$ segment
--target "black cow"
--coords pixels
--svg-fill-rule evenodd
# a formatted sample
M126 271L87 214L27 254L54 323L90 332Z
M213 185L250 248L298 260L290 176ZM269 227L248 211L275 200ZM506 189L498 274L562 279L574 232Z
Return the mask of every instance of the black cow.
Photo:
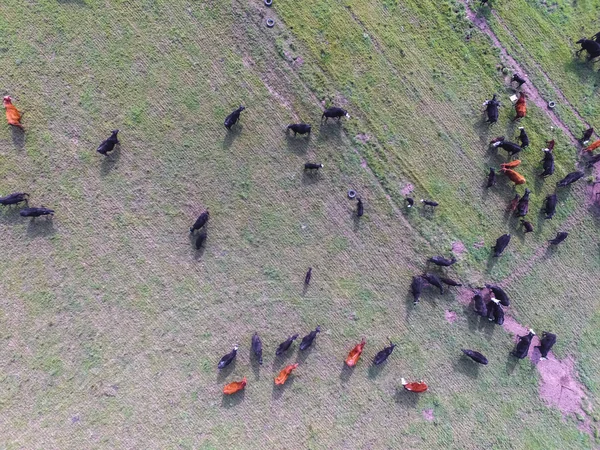
M496 324L501 325L504 323L504 311L498 299L493 298L487 305L487 316L489 321L494 321Z
M510 306L510 300L508 296L505 291L501 288L499 286L495 285L486 284L485 286L489 289L491 290L495 297L500 303L501 305L506 306Z
M552 219L555 213L556 209L557 199L557 195L555 194L551 194L546 197L546 198L544 211L546 215L545 219Z
M444 293L443 287L441 281L437 275L430 273L426 273L422 275L422 278L432 285L440 289L440 294Z
M544 157L542 161L544 170L540 175L541 177L545 177L549 176L553 174L555 170L554 159L553 153L549 150L544 149Z
M521 143L521 148L525 148L529 146L529 138L524 128L525 127L519 127L520 131L520 133L518 137Z
M411 284L411 291L413 295L414 301L414 305L415 305L419 302L424 282L424 279L420 276L413 276Z
M548 353L556 342L557 335L544 331L542 333L542 338L540 341L541 346L536 346L540 351L541 355L541 359L546 359Z
M296 334L291 336L279 345L276 351L276 355L279 356L289 349L293 342L295 340L298 338L298 334Z
M597 42L599 42L600 40L600 32L598 33L596 33L593 37L592 35L592 39L596 41Z
M583 134L582 138L578 140L582 145L588 142L594 133L594 128L587 128L583 133Z
M20 211L20 216L25 217L31 217L34 219L41 216L53 216L55 211L44 207L28 207Z
M476 362L480 364L487 365L488 361L486 357L482 354L476 351L467 349L461 349L462 352L467 356Z
M405 199L407 203L407 207L410 208L414 205L414 199L410 197L408 197Z
M198 235L196 239L195 246L195 247L198 251L203 245L206 240L207 236L207 234L206 230L202 230Z
M4 197L0 197L0 205L9 206L18 204L24 202L27 206L28 204L29 193L13 193Z
M581 45L581 49L576 52L576 55L579 56L581 52L585 50L588 54L587 61L589 61L594 58L600 56L600 44L594 40L581 39L575 43Z
M428 259L428 262L431 262L436 265L446 267L450 266L456 263L457 261L455 257L453 257L450 259L445 258L441 256L435 256Z
M487 316L487 307L480 292L476 292L478 293L475 293L473 298L474 304L474 311L479 315L485 317Z
M600 153L596 155L595 155L588 160L587 164L587 168L592 168L596 163L600 161Z
M246 108L244 106L240 106L240 107L227 116L224 122L224 126L229 130L230 130L232 126L238 122L240 117L240 113Z
M434 208L438 206L439 204L437 202L429 200L421 199L421 202L428 206L430 206Z
M500 106L500 102L496 99L498 95L494 94L492 100L488 100L483 104L486 106L487 122L493 124L497 122L498 118L498 106Z
M218 364L218 369L222 369L229 365L236 357L237 353L238 346L236 345L235 345L230 353L227 354L222 357Z
M346 116L344 117L350 118L350 116L347 112L346 110L336 107L332 107L327 109L323 112L321 119L322 122L324 117L326 123L329 118L335 118L339 121L341 117Z
M523 196L519 201L517 205L517 217L523 217L527 215L528 211L529 202L530 190L526 188Z
M309 268L305 276L304 284L309 285L311 279L312 273L312 267L309 267Z
M294 133L294 137L298 134L310 134L311 132L311 125L309 124L300 123L298 124L289 124L286 129L286 133L288 130L292 130Z
M317 170L325 166L322 165L324 164L314 163L310 163L306 162L304 166L304 170Z
M516 73L512 76L511 83L514 82L518 82L517 89L521 87L522 85L526 83L526 80L520 76Z
M440 277L440 281L445 284L449 286L459 287L463 285L462 284L458 282L451 279L447 278Z
M509 243L511 238L511 234L504 234L497 239L496 244L492 248L494 251L493 257L499 257L505 249Z
M364 212L364 207L361 198L357 198L357 216L359 217L363 216Z
M556 237L554 239L547 241L552 245L557 245L564 241L568 236L568 233L566 232L558 232Z
M111 136L102 142L97 149L97 152L106 156L108 153L114 149L115 145L120 144L117 137L119 131L118 129L111 132Z
M531 222L526 221L523 219L521 219L521 223L523 226L525 230L524 233L526 233L533 232L534 230L533 226L531 223Z
M583 177L586 174L582 171L576 171L568 174L560 181L557 184L558 187L563 187L571 184Z
M527 356L532 339L535 334L534 330L529 329L528 335L524 336L516 336L519 340L515 348L510 354L520 359L524 359Z
M505 140L503 136L495 139L490 142L491 145L496 148L501 148L508 152L509 156L513 156L518 153L522 151L522 147L515 143Z
M487 181L487 186L485 187L489 188L495 185L496 183L496 173L494 168L490 168Z
M318 333L320 332L320 326L317 326L315 330L311 331L308 335L304 336L301 342L299 347L301 351L305 350L311 346Z
M258 362L261 366L263 362L262 353L262 342L257 332L255 332L252 338L252 349L254 353L258 360Z
M391 342L390 341L390 346L386 347L382 350L377 353L373 361L374 365L379 365L386 361L387 359L392 353L396 345Z
M209 212L207 208L206 210L199 215L197 219L193 225L190 229L190 233L192 233L196 230L198 230L204 226L208 221L209 217Z

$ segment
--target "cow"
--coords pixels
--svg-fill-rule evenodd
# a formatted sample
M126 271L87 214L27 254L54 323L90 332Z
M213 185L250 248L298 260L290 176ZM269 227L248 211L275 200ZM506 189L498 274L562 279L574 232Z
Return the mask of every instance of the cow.
M589 61L599 56L600 56L600 44L594 40L581 39L575 43L580 44L582 48L576 51L576 56L579 57L580 53L585 50L588 54L587 61Z
M474 361L478 363L483 365L487 365L488 361L486 357L482 354L476 351L468 349L460 349L463 353Z
M192 233L196 230L198 230L204 226L208 221L209 217L209 213L208 208L206 210L199 215L197 219L193 225L190 229L190 233Z
M309 124L300 123L298 124L289 124L286 128L286 133L290 130L294 131L294 137L298 134L310 134L311 132L311 125Z
M298 338L298 334L296 334L291 336L279 345L276 351L276 356L279 356L289 349L293 342L295 340Z
M240 107L227 116L224 122L224 125L227 130L231 130L232 126L238 122L240 117L240 113L244 110L245 110L245 107L241 105Z
M474 311L479 315L485 317L487 317L487 307L480 292L476 292L474 295L473 299L474 303Z
M305 285L309 285L310 281L311 281L312 271L312 267L309 267L307 273L306 272L304 283Z
M497 239L496 242L495 246L492 247L492 251L493 249L494 251L493 257L499 257L503 252L509 243L511 238L511 234L504 234Z
M364 207L361 198L357 198L357 217L359 217L363 216L364 212Z
M510 306L510 300L508 296L505 291L501 288L499 286L495 285L486 284L485 286L493 293L495 298L499 301L501 305L506 306Z
M262 365L263 361L262 354L262 342L257 332L255 332L252 338L252 350L254 353L257 359L259 364Z
M439 266L447 267L452 265L456 263L457 261L455 257L453 257L450 259L445 258L441 256L435 256L428 259L428 262L431 262L436 265Z
M496 324L501 325L504 323L504 311L498 299L492 298L490 302L488 302L487 307L487 316L489 321L494 321Z
M45 216L48 218L54 215L54 210L43 207L28 207L20 211L20 216L25 217L32 217L34 220L36 217Z
M195 242L195 247L198 251L201 248L206 240L207 236L207 234L206 230L202 230L198 235Z
M422 275L422 278L428 282L430 284L440 289L440 294L444 293L443 287L441 281L437 275L430 273L426 273Z
M531 328L526 336L517 336L518 342L515 348L510 354L520 359L524 359L527 356L533 336L535 336L535 333Z
M3 99L3 105L6 111L6 118L9 125L19 128L24 131L24 126L20 123L23 114L12 104L12 98L9 96L5 96Z
M558 232L556 237L555 238L548 241L551 245L557 245L564 241L568 236L568 233L566 232Z
M496 183L496 173L494 168L490 168L487 180L487 186L485 187L489 188L495 185Z
M428 387L421 379L419 382L407 382L402 376L401 381L404 389L411 392L421 393L427 391Z
M515 185L519 185L527 183L526 182L526 180L522 175L515 171L510 169L501 169L501 172L505 174Z
M600 162L600 154L596 154L598 155L594 155L587 163L587 168L592 168L599 160Z
M505 140L504 136L500 136L492 140L490 143L494 148L501 148L508 152L509 156L511 157L518 153L522 151L522 147L515 143Z
M553 139L549 141L546 141L547 146L548 147L542 150L547 151L552 152L554 148L555 144L555 140Z
M514 197L508 205L506 210L512 212L516 210L520 197L518 193L516 193Z
M550 150L544 149L544 157L542 161L543 166L544 170L539 176L541 177L545 177L549 176L553 174L555 170L554 159L553 153Z
M592 35L592 39L596 41L597 42L599 42L600 40L600 32L598 33L596 33L593 37Z
M541 355L541 359L543 360L547 359L547 355L548 353L556 342L557 335L544 331L542 333L542 338L540 341L541 346L534 346L540 351Z
M326 123L329 118L335 118L339 121L344 116L349 119L350 117L346 110L336 107L330 107L323 112L321 119L322 122L324 117Z
M414 199L410 197L408 197L405 199L407 203L407 207L409 208L413 207L414 203Z
M518 138L519 139L521 143L521 147L524 148L528 147L530 142L529 143L529 138L524 128L525 127L519 127L520 131Z
M274 381L276 385L281 385L285 384L285 383L292 372L298 367L299 363L295 363L287 366L283 369L282 369L277 377L276 377Z
M430 206L434 208L438 206L439 205L437 202L430 200L421 199L421 203L422 203L425 205Z
M413 295L414 302L414 306L415 305L419 302L424 282L424 279L420 276L413 276L411 284L411 291Z
M102 142L97 149L97 152L105 156L107 156L109 152L113 151L116 145L120 144L117 137L119 131L118 129L111 132L111 136Z
M555 194L551 194L546 197L545 202L545 206L544 210L545 214L546 214L545 219L552 219L555 213L556 209L557 199L557 195Z
M230 353L227 354L222 357L218 364L218 369L222 369L229 365L236 357L237 353L238 345L235 345Z
M582 171L576 171L568 174L560 181L557 184L558 187L563 187L571 184L583 177L586 174Z
M519 89L522 85L526 83L526 80L519 75L520 74L515 73L512 78L511 81L511 85L513 81L514 82L517 82L517 89Z
M245 376L241 381L237 382L232 382L224 386L223 393L227 395L231 395L234 394L239 391L244 389L247 384L247 379Z
M353 367L357 364L358 360L359 359L366 344L366 339L363 337L360 343L355 346L349 353L345 361L346 365L349 367Z
M448 278L440 277L440 281L445 284L449 286L459 287L463 285L462 284L458 282Z
M526 104L526 94L522 91L519 98L515 104L515 108L516 114L515 119L514 117L513 122L520 119L525 117L527 109Z
M497 122L498 118L498 107L502 104L497 100L497 96L498 95L494 94L492 99L487 101L482 105L486 106L487 122L493 124Z
M520 223L522 224L525 231L523 232L525 233L529 233L534 231L533 224L532 226L531 222L526 221L523 219L521 219Z
M578 140L582 145L586 144L590 139L594 133L594 128L592 128L590 127L583 132L583 134L582 138Z
M529 202L530 190L526 188L523 196L519 201L517 205L517 217L523 217L527 215L528 211Z
M585 148L584 147L583 151L588 152L592 152L599 147L600 147L600 139L595 141L594 142Z
M513 169L517 167L521 164L521 160L517 160L519 159L511 161L508 163L504 163L500 164L502 170L503 169Z
M390 346L386 347L377 353L373 361L374 366L375 365L379 365L386 361L387 359L392 353L396 345L397 344L393 344L390 340Z
M304 170L317 170L323 167L324 167L324 165L319 163L308 163L308 162L304 164Z
M24 202L28 206L28 200L30 195L27 193L22 193L18 192L14 193L8 195L4 197L0 197L0 205L6 206L15 205Z
M308 335L304 336L300 344L299 349L302 351L308 349L312 344L317 335L321 330L320 331L320 326L317 326L315 330L311 331Z

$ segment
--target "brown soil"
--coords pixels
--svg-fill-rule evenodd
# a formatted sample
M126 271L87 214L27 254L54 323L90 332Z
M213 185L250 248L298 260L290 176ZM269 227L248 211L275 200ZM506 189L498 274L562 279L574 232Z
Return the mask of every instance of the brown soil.
M433 421L435 418L433 414L433 409L427 409L422 411L425 420L429 421Z
M452 252L458 256L462 255L466 250L466 249L465 245L461 242L460 241L456 241L452 243Z
M446 310L445 313L445 318L449 323L453 323L457 320L457 316L456 312L448 310Z
M401 193L401 194L405 196L410 194L414 189L414 185L413 185L409 183L402 188Z

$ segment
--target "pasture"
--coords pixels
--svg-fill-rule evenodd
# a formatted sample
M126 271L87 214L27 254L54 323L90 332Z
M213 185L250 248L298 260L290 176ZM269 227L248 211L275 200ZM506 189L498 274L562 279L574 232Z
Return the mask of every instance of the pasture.
M559 191L557 214L548 222L538 212L559 179L576 168L579 150L572 142L586 126L577 116L600 128L597 100L598 67L576 59L574 41L599 32L600 1L492 0L493 11L453 0L331 0L275 0L269 9L260 1L108 0L4 0L0 12L0 86L24 114L25 135L0 125L0 196L20 190L31 194L30 204L56 209L53 221L21 219L16 208L0 207L0 449L128 448L155 449L449 448L546 449L597 448L600 392L599 213L586 178ZM450 256L454 246L459 263L445 272L467 284L502 283L514 302L507 312L517 324L558 334L553 358L573 363L571 374L585 395L564 412L540 396L542 373L531 360L510 357L515 337L503 328L477 319L468 303L469 290L450 288L442 297L428 289L416 308L409 290L411 276L424 271L426 258L438 254ZM529 217L536 230L524 236L505 208L516 189L501 175L495 188L484 189L487 169L507 160L505 152L487 149L490 139L503 134L513 141L523 125L532 141L519 168L532 192ZM530 100L526 119L514 124L507 62L490 36L472 23L481 20L530 77L523 90L558 103L554 113ZM311 350L274 357L275 347L292 333L304 335L319 325L323 328ZM211 214L205 251L195 251L187 231L199 213L208 206ZM555 139L556 174L544 181L537 177L546 140ZM496 91L501 97L500 119L492 129L484 121L481 104ZM432 198L441 204L434 212L403 206L409 183L415 199ZM107 159L94 150L117 127L122 146ZM348 109L351 118L319 125L322 109L330 104ZM347 352L365 336L368 344L354 370L343 367ZM387 362L374 370L369 361L390 339L399 345ZM264 343L264 365L258 366L250 355L250 338L257 330ZM514 236L502 258L489 259L491 245L504 232ZM399 379L426 380L430 391L417 396L403 391ZM284 364L301 363L286 385L274 388L273 379ZM460 348L479 349L491 362L482 368L461 357ZM314 126L310 138L285 134L285 125L303 121ZM217 362L236 342L241 346L235 363L218 373ZM223 385L247 376L246 391L224 398ZM241 104L247 107L230 133L223 127L224 117ZM365 215L358 221L347 189L356 189L365 203ZM547 250L547 242L560 230L571 233L557 249ZM303 173L306 161L325 164L316 174ZM307 267L314 267L311 285L303 289Z

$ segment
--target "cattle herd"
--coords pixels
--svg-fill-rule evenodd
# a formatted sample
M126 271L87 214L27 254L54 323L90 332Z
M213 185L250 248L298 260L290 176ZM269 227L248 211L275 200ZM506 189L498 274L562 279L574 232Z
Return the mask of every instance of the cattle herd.
M472 287L474 312L499 325L504 323L504 308L510 305L509 295L499 286L485 283L485 287ZM509 141L503 135L490 141L491 147L505 150L511 160L500 165L500 172L516 185L526 184L525 178L515 170L522 162L514 157L531 144L524 127L520 127L519 144ZM431 286L444 293L444 285L452 287L463 286L459 282L430 270L413 277L410 287L414 301L414 306L418 304L424 287ZM0 205L9 206L23 203L27 206L19 212L21 216L35 218L43 215L50 219L55 211L45 207L29 207L29 193L16 192L0 198ZM517 193L509 203L508 209L519 217L525 234L533 231L533 224L525 219L529 211L529 188L521 198ZM208 209L200 214L189 230L194 237L195 248L200 249L205 243L207 238L206 225L209 219ZM542 165L544 170L539 176L545 178L554 174L554 141L548 141L543 151ZM24 131L21 121L22 115L13 104L10 95L3 98L8 124ZM577 53L588 51L588 60L600 56L600 32L590 40L583 39L576 42L582 47ZM523 360L528 354L534 331L530 329L526 336L518 336L518 342L511 354ZM493 124L498 121L498 107L502 105L495 95L484 103L488 123ZM98 146L97 152L107 157L120 143L117 138L118 130L114 130L109 137ZM544 331L538 347L544 359L556 341L556 334ZM364 337L349 353L345 361L347 367L353 367L357 364L366 344ZM524 118L527 112L527 95L521 92L515 103L515 121ZM331 106L322 113L321 122L327 122L330 117L339 120L350 115L343 109ZM500 257L510 243L511 234L504 234L498 238L492 249L494 257ZM544 207L545 219L552 219L556 211L557 194L553 193L545 198ZM372 364L379 365L388 359L397 344L391 342L374 356ZM256 332L251 339L251 347L258 364L262 364L263 343ZM311 133L311 124L300 123L287 125L286 132L293 131L294 137ZM453 257L433 256L426 261L438 267L450 267L458 261ZM302 338L299 348L302 352L311 347L321 329L319 326ZM291 348L299 334L293 334L280 343L275 352L275 356L281 356ZM224 125L228 131L238 122L245 107L241 106L226 117ZM570 173L557 183L558 189L575 182L584 176L583 170ZM235 360L239 348L236 344L232 350L221 358L217 367L222 370ZM487 365L488 360L482 353L470 349L460 349L463 353L477 363ZM297 367L297 363L286 366L275 379L275 384L282 385ZM223 390L224 394L232 394L245 388L247 382L246 378L226 385ZM402 377L402 385L407 391L424 392L428 386L422 381L409 383ZM486 188L492 188L496 183L496 169L491 167L487 177ZM555 238L548 241L552 245L558 245L567 238L568 232L560 231ZM594 133L593 128L588 128L579 142L586 145ZM303 170L311 171L323 168L323 164L306 162ZM514 73L511 83L516 81L518 90L527 81L519 75ZM356 214L360 218L364 212L364 203L358 196ZM584 149L587 156L600 146L600 139ZM600 154L588 157L588 169L600 160ZM432 200L420 199L424 206L435 208L439 204ZM305 286L310 284L313 268L309 268L305 278ZM413 198L406 197L406 207L411 208L415 203Z

